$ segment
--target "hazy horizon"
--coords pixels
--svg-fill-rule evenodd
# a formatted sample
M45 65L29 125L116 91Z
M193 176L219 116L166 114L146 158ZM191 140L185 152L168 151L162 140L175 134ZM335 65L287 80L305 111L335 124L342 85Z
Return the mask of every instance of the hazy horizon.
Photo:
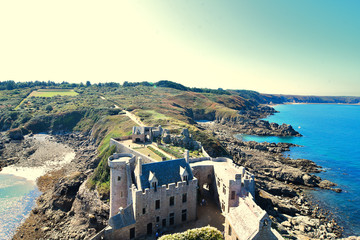
M169 1L155 0L151 1L131 0L98 2L93 0L65 1L57 2L42 0L24 1L26 0L0 2L2 42L0 49L0 80L28 81L83 82L132 82L169 80L191 87L255 90L262 93L277 94L330 96L360 96L360 14L360 2L350 1L320 0L316 1L306 0L299 2L283 0L268 1L264 0L231 0L224 2L210 0L188 1Z

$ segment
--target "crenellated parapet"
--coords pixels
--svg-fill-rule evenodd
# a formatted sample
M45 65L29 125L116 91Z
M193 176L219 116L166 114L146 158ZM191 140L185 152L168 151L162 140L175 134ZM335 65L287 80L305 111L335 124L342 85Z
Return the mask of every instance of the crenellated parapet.
M186 182L186 181L179 182L175 183L171 183L167 185L158 186L156 189L152 188L148 188L141 190L136 189L135 185L134 184L133 188L137 197L140 197L144 195L160 195L163 193L175 192L177 191L181 192L182 189L192 188L193 187L197 187L198 182L196 178L195 178L191 180Z

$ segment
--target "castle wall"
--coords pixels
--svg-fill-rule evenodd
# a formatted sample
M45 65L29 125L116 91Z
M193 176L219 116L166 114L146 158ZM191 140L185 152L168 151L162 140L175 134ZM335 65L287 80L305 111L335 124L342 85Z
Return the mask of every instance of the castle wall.
M150 163L154 162L154 160L145 155L138 152L119 142L114 139L110 139L110 147L114 145L116 146L116 150L117 152L126 153L130 153L136 156L137 157L141 157L143 163ZM134 167L134 166L131 166L133 171Z
M228 218L225 218L224 238L226 240L246 240L249 238L243 238L245 237L236 232L235 227L232 223L230 223Z
M132 142L145 142L146 138L146 135L144 134L133 134L132 137Z
M215 187L213 186L214 180L214 169L213 165L204 165L200 166L196 166L192 167L192 170L193 174L198 180L199 189L201 194L203 194L204 189L204 185L208 185L212 189Z
M228 212L229 204L229 181L224 180L223 176L222 176L218 174L217 173L215 168L215 183L216 181L215 190L218 202L217 200L217 202L223 213Z
M165 231L167 229L185 222L196 220L197 188L197 180L195 178L187 183L181 182L169 184L168 186L164 185L156 189L145 189L145 191L137 191L134 185L133 190L134 208L136 223L136 236L146 235L148 224L152 223L152 232L154 233L158 230ZM160 199L160 208L156 210L156 201ZM170 198L174 196L174 205L170 206ZM183 214L183 210L186 210L186 219L182 219ZM174 214L173 219L173 224L170 226L171 214ZM186 202L183 202L183 194L186 194Z
M130 229L134 228L136 233L136 224L133 224L116 230L111 229L107 229L109 230L105 231L104 236L105 239L110 239L108 240L117 239L125 240L136 239L134 238L130 238ZM136 237L136 235L134 236Z

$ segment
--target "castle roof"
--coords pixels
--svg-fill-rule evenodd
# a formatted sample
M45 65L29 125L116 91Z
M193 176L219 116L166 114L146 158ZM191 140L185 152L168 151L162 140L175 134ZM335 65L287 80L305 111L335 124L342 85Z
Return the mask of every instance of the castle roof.
M146 133L145 132L145 128L140 126L134 126L132 132L132 133L138 135Z
M109 219L109 225L113 227L114 230L119 229L136 223L136 221L135 219L132 205L129 205L129 206L124 209L123 209L122 213L119 213L115 215Z
M193 175L191 169L189 165L185 159L178 159L174 160L168 160L166 161L142 164L142 175L140 176L141 186L142 189L150 188L149 176L150 172L155 175L158 181L158 186L165 185L182 181L180 174L181 168L186 169L188 176L188 180L193 180Z

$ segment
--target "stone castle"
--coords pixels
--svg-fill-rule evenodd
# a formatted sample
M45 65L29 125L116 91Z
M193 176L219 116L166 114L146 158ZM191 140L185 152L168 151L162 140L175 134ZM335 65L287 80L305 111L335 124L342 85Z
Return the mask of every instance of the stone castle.
M232 160L227 158L212 158L208 157L198 158L189 158L189 152L185 151L185 158L158 162L126 146L120 141L111 138L110 145L115 145L118 153L108 158L108 164L110 168L110 217L108 226L92 239L135 239L154 236L156 232L163 232L188 222L196 221L197 217L198 195L202 195L204 191L209 191L220 208L225 218L224 236L226 240L259 239L283 239L278 233L271 228L271 221L266 212L256 205L253 199L255 192L254 176L243 168L233 164Z

